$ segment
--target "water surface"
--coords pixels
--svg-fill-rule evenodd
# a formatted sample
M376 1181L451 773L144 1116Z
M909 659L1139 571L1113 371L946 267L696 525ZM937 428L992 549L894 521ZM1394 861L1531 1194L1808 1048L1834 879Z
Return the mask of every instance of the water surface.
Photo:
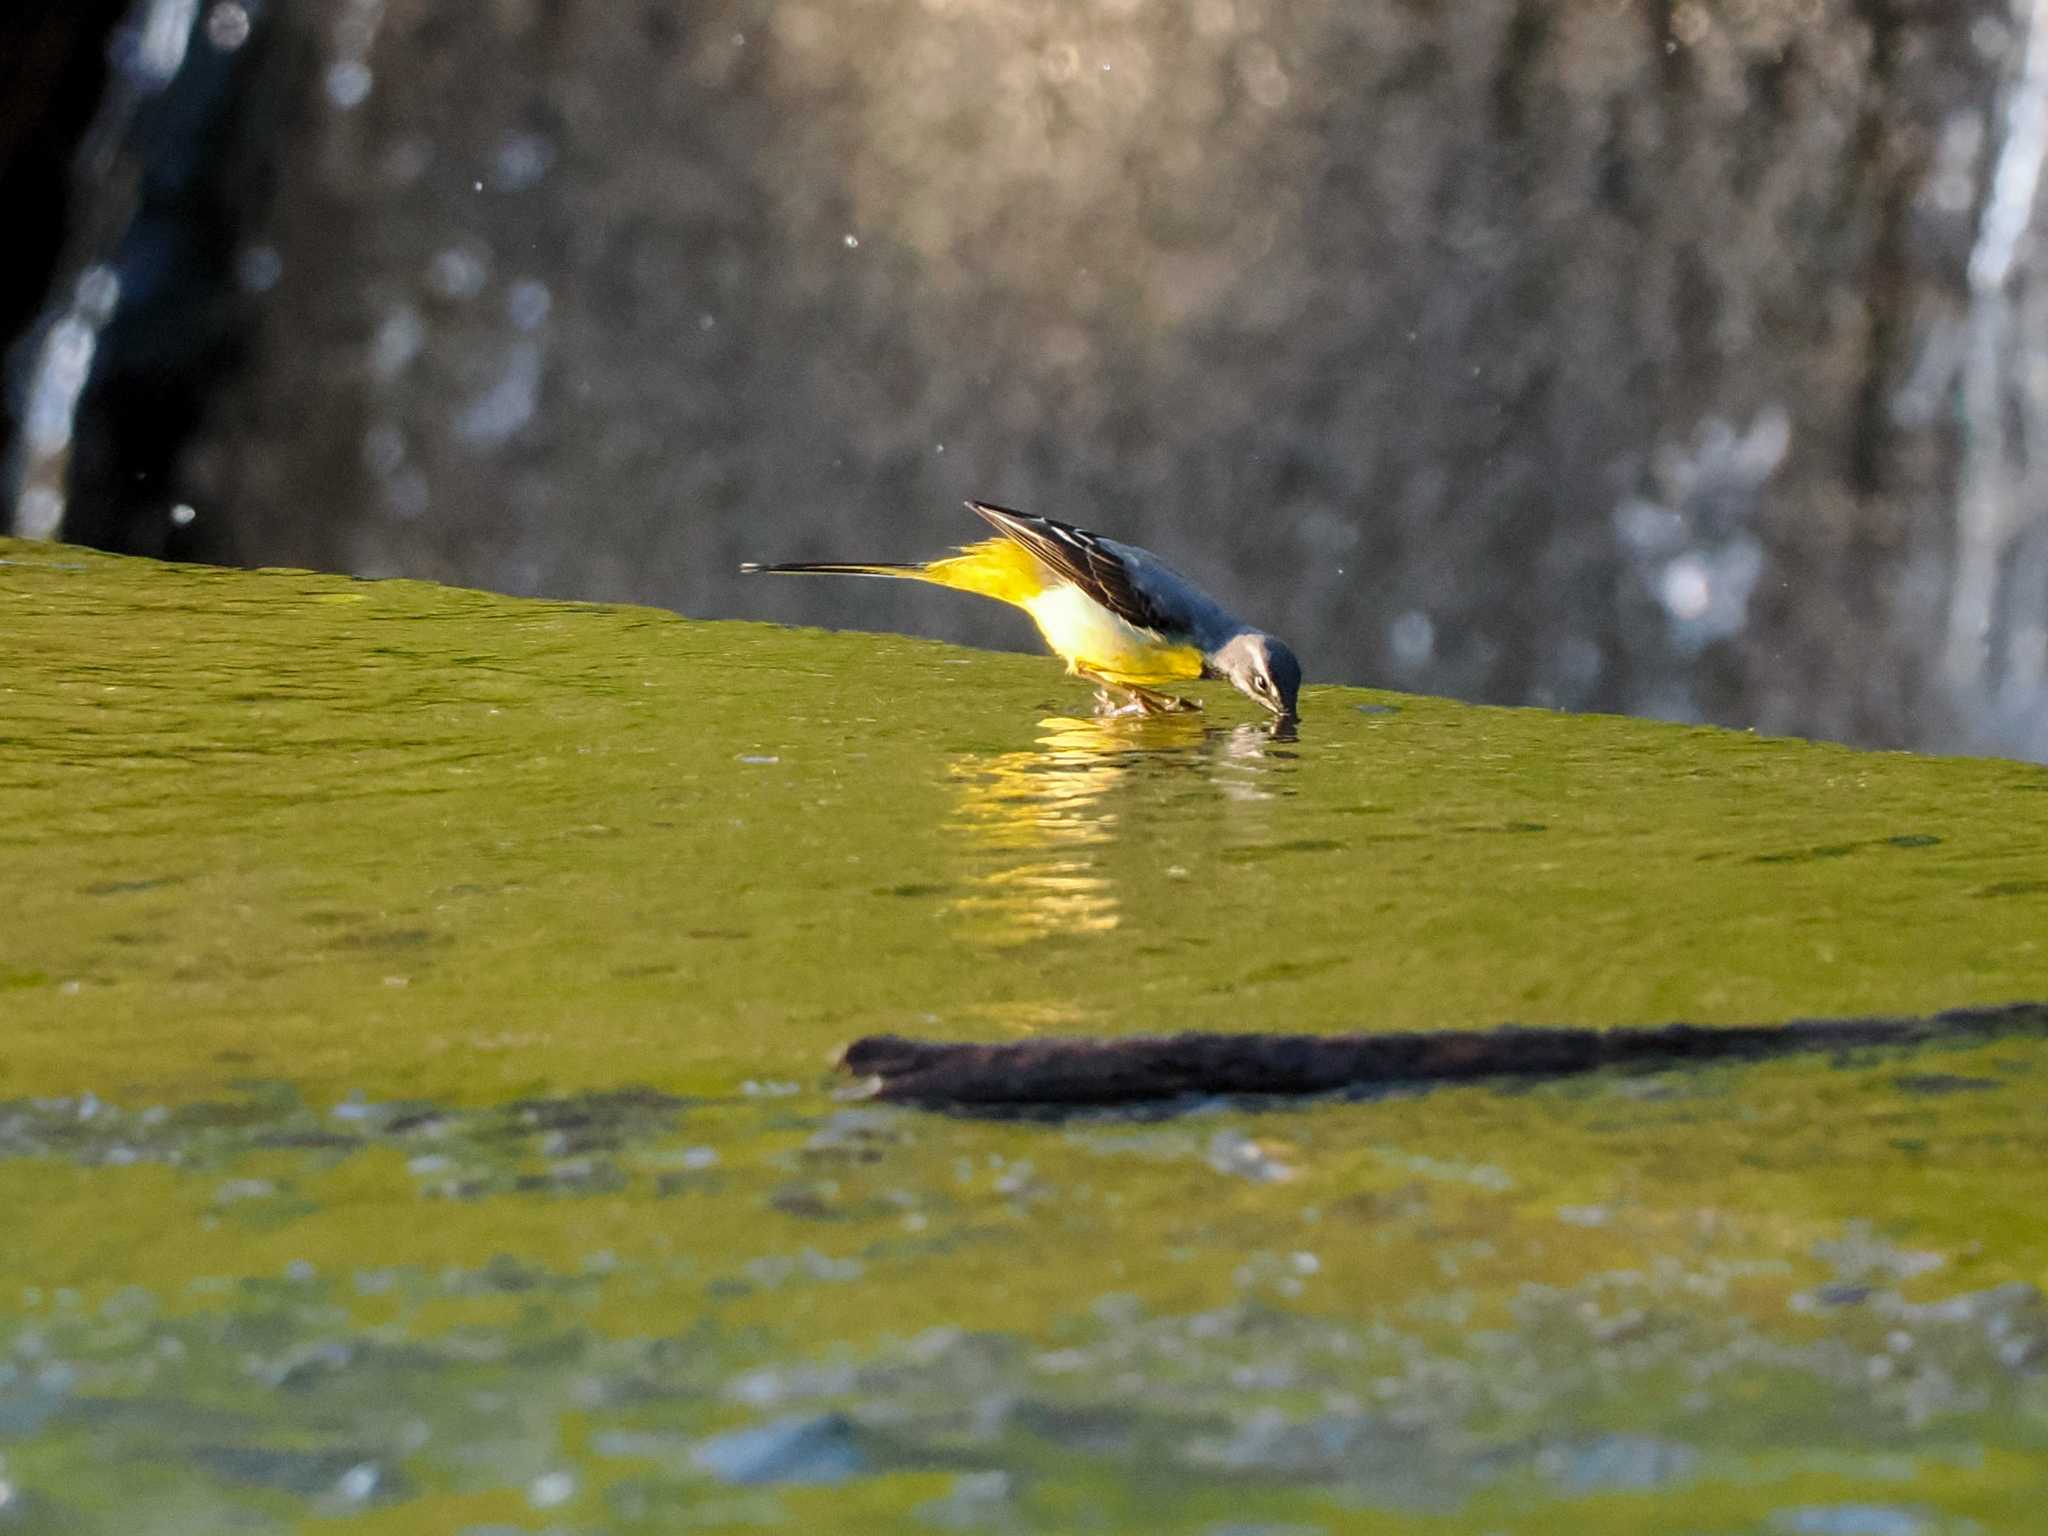
M0 964L0 1528L372 1531L722 1529L1625 1531L1865 1532L2025 1529L2048 1435L2043 1048L2034 1042L1286 1107L1003 1124L880 1109L834 1098L833 1049L872 1030L998 1039L1036 1032L1722 1021L1933 1008L2048 996L2048 772L1321 687L1296 742L1274 740L1227 691L1201 717L1098 723L1055 663L876 636L819 634L291 573L229 574L0 544L0 861L13 899Z

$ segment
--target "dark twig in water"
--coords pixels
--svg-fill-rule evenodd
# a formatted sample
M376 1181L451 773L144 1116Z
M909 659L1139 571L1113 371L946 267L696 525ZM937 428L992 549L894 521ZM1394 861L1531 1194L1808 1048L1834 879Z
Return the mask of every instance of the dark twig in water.
M1650 1029L1527 1028L1340 1035L1187 1033L1169 1037L1047 1038L992 1044L920 1040L888 1035L863 1037L846 1048L838 1063L844 1071L869 1079L872 1098L937 1107L1103 1106L1206 1096L1300 1095L1503 1077L1550 1078L1607 1068L1646 1069L1854 1048L1967 1043L2006 1035L2048 1034L2048 1002L1953 1010L1931 1016L1796 1020L1776 1025L1720 1027L1678 1023Z

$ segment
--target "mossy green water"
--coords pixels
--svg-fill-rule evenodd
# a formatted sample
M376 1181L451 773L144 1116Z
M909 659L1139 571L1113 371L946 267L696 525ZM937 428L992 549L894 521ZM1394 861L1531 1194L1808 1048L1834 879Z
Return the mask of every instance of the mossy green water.
M1787 1530L2024 1530L2048 1448L2048 1232L2038 1218L2048 1137L2037 1043L1176 1117L1001 1125L847 1106L831 1098L831 1050L875 1029L1000 1039L1028 1032L1746 1021L2048 997L2048 772L2027 765L1887 756L1700 730L1315 688L1298 742L1275 741L1226 693L1205 717L1099 723L1049 660L306 575L180 569L0 543L0 858L14 902L0 944L0 1341L0 1518L73 1529L527 1529L1530 1530Z

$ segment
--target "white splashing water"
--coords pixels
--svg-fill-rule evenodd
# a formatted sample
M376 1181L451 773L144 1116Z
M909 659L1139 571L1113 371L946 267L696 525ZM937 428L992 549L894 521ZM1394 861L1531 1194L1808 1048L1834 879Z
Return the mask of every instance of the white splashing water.
M1989 191L1968 265L1970 297L1961 379L1966 432L1941 672L1961 707L1974 715L1989 744L2038 756L2048 749L2048 725L2043 722L2042 626L2038 603L2019 601L2002 635L1996 631L2001 601L2048 581L2048 540L2028 535L2048 482L2035 419L2045 408L2031 356L2045 338L2039 301L2015 303L2013 278L2024 271L2048 148L2048 0L2014 0L2025 41L2020 72L2010 88ZM2036 558L2015 561L2015 550L2024 545L2036 550ZM2018 433L2010 426L2015 395L2021 406Z
M155 0L145 6L138 37L135 67L146 83L153 81L158 88L174 78L185 61L197 11L197 0Z
M23 424L26 447L36 455L55 455L70 447L76 410L97 349L97 329L73 312L65 315L48 329L33 369Z
M119 305L122 283L109 261L120 237L118 233L97 249L71 255L72 270L79 272L67 296L45 320L18 402L20 439L0 495L7 530L24 539L60 538L68 499L70 461L79 408L91 376L102 333ZM166 88L185 65L198 18L199 0L137 0L120 35L125 46L115 51L111 78L87 142L114 144L128 132L138 105Z
M97 264L82 274L64 311L48 325L28 374L21 410L20 478L14 489L12 531L18 538L49 539L59 535L66 503L66 480L79 403L91 374L101 331L119 303L120 283L113 271Z
M2005 134L1968 269L1971 288L1979 292L2002 289L2010 276L2023 241L2029 230L2048 145L2048 4L2042 0L2016 0L2026 40L2022 73L2006 105Z

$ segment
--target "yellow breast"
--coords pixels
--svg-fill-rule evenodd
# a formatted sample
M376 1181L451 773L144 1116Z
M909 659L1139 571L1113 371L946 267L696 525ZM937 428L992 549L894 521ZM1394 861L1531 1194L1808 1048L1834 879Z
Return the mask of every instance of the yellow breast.
M1077 669L1084 669L1115 683L1150 687L1196 679L1202 675L1202 655L1194 646L1167 642L1151 631L1141 629L1117 617L1071 584L1063 581L1047 587L1020 603L1031 615L1049 646Z
M935 584L992 597L1027 610L1050 647L1076 670L1084 670L1114 683L1145 687L1195 680L1202 675L1202 654L1192 645L1172 643L1117 617L1011 539L997 538L965 547L958 555L931 562L918 574Z

